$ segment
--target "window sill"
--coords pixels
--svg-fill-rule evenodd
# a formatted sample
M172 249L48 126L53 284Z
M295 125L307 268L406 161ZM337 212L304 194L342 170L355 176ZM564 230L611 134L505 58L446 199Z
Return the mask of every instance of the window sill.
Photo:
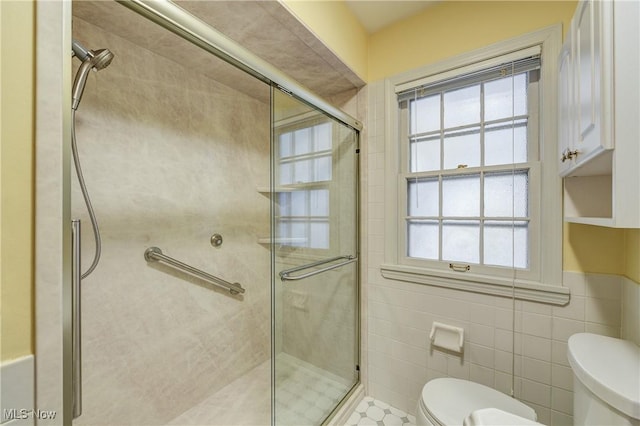
M514 294L516 299L550 304L562 306L568 304L570 299L570 290L565 287L524 280L516 280L514 289L512 279L474 274L468 272L460 273L445 271L432 271L427 269L400 265L383 264L380 269L384 278L421 284L504 297L510 297Z

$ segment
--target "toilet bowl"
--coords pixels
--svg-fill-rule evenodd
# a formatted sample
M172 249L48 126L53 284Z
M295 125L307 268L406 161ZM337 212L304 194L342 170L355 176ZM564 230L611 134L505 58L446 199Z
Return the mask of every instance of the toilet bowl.
M476 410L464 419L463 426L543 426L542 424L532 420L494 408L486 408L484 409Z
M416 425L421 426L461 426L468 415L477 410L488 408L495 408L535 422L537 418L535 411L530 407L513 398L486 386L470 381L452 378L440 378L429 381L423 388L416 408Z

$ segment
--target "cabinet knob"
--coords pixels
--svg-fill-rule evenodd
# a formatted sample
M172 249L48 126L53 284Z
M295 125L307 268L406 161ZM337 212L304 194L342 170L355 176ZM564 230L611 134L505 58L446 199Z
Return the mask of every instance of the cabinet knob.
M578 156L578 150L571 151L567 148L562 154L561 160L563 163L567 160L569 160L573 158Z

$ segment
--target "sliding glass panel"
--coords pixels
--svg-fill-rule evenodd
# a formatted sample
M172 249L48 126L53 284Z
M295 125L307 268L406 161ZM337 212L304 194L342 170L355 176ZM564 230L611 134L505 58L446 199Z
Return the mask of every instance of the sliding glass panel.
M117 3L73 1L73 38L89 49L109 49L114 55L111 65L90 75L77 113L75 130L82 170L101 233L102 255L96 269L82 281L82 413L72 425L267 425L270 421L270 313L270 151L271 87ZM72 173L71 216L82 220L82 272L87 271L95 251L93 232L76 175ZM242 286L244 294L232 294L196 270ZM143 253L151 247L159 248L166 257L147 262ZM221 235L220 245L210 243L214 234ZM81 61L68 57L77 70ZM172 258L193 269L166 260Z
M274 265L274 328L273 337L274 416L276 425L319 425L328 417L358 381L358 344L357 181L357 132L290 96L273 89L272 211L273 223L272 249Z

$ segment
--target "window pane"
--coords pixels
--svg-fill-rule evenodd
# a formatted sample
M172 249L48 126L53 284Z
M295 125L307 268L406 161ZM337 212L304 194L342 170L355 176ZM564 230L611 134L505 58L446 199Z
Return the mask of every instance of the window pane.
M475 128L467 131L447 134L444 139L444 169L452 169L456 168L460 165L465 165L469 167L475 167L480 166L480 139L479 128Z
M307 201L307 191L295 191L290 193L291 194L290 215L293 216L308 216Z
M440 138L438 135L437 137L425 138L411 141L410 147L411 165L411 172L430 171L440 169Z
M294 131L294 154L299 155L311 152L312 148L311 133L311 128L305 128Z
M443 194L443 209L442 216L471 217L478 217L480 214L480 174L470 175L447 177L443 178L442 190Z
M276 237L279 238L285 238L289 237L290 233L290 224L288 221L284 220L280 220L277 226L277 233Z
M291 133L284 133L279 136L279 140L280 144L279 149L279 154L280 158L287 157L292 155L292 137Z
M317 158L314 160L314 177L313 181L326 181L331 180L332 169L331 166L331 156L326 156L324 157Z
M280 134L278 138L278 151L281 161L277 170L277 185L299 184L300 188L290 192L281 192L277 194L278 206L278 219L277 232L279 237L287 239L282 244L294 246L328 250L330 241L330 226L329 222L330 196L328 189L302 189L306 183L328 181L332 180L332 154L334 130L331 121L322 123Z
M291 214L291 193L279 193L278 196L279 215L282 216L290 216Z
M408 243L408 256L411 257L438 260L439 230L438 221L408 221Z
M325 123L315 126L314 127L314 137L315 147L314 151L318 151L327 150L331 149L331 123Z
M444 93L444 128L450 128L475 123L479 123L480 119L480 85L475 85L469 87Z
M484 215L490 217L526 217L528 210L528 171L517 171L514 173L509 172L491 173L486 173L484 183L484 207L485 211Z
M329 248L329 224L326 222L310 222L310 231L309 246L310 248L327 249Z
M512 123L488 126L485 131L485 165L495 165L516 163L527 162L527 120L520 120Z
M440 94L415 100L411 100L409 103L411 127L411 134L430 132L440 129Z
M443 221L442 238L443 260L468 263L479 263L479 250L480 232L479 221Z
M422 179L412 179L408 180L408 216L439 216L439 184L437 178L424 178Z
M281 163L279 168L280 172L279 181L281 185L284 185L293 183L293 178L292 174L293 168L291 163Z
M519 74L513 77L509 77L485 83L484 89L485 93L485 121L489 121L521 115L527 114L527 94L526 89L527 81L526 74Z
M304 224L298 223L288 220L281 220L278 225L277 238L281 239L286 240L285 244L291 246L305 246L307 240L305 236L305 231Z
M514 267L522 269L528 268L528 222L521 221L513 222L486 221L484 224L484 263L488 265L492 265L508 267Z
M329 190L325 189L321 189L319 190L313 190L309 191L310 200L309 205L310 210L309 214L312 216L329 216Z
M293 174L292 183L304 183L312 181L311 168L311 164L312 164L311 160L301 160L293 163L294 172Z
M308 245L308 239L306 234L307 226L305 222L299 222L292 221L290 224L290 233L289 238L293 239L289 245L296 246L300 246L304 247Z

